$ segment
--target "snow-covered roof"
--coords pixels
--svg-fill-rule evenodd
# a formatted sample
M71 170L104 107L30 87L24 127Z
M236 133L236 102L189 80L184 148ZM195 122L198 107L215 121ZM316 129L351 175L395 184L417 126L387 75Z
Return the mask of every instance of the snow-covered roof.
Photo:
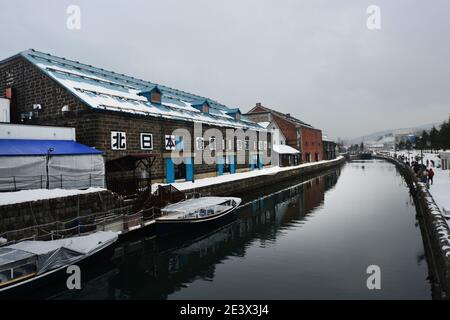
M247 114L257 113L261 113L262 112L255 112L254 110L255 108L259 108L265 110L262 113L271 113L293 124L298 127L300 126L318 130L311 125L300 120L294 117L289 114L285 114L267 107L261 105L257 105L256 107L250 110Z
M270 125L270 122L260 122L258 123L261 127L266 128Z
M106 70L63 58L40 52L30 49L19 54L26 59L66 89L92 108L156 117L202 123L218 126L258 130L265 130L256 123L243 116L238 121L226 113L234 110L211 99L143 80ZM156 86L162 92L162 104L152 104L144 97L140 93ZM210 113L203 113L191 105L200 100L207 100L210 106Z
M331 142L335 143L336 142L332 139L331 139L326 135L322 135L322 141L327 142Z
M279 154L297 154L301 152L298 150L288 145L280 145L276 144L278 145L273 145L273 151L274 151Z
M196 211L196 210L212 208L213 207L224 203L230 200L241 200L237 198L221 197L202 197L200 198L190 199L166 206L160 211L167 212L177 212L188 213Z

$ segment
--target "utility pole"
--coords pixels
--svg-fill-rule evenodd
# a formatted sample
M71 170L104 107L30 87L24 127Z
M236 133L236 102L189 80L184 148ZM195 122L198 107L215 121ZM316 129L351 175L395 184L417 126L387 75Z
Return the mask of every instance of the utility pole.
M54 148L50 147L47 151L46 164L46 189L49 189L49 165L50 153L54 151Z

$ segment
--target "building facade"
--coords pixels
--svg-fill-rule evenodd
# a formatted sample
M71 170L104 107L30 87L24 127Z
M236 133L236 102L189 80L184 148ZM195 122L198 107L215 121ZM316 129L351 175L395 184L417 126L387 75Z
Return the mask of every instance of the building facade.
M76 129L76 141L103 151L106 162L131 155L154 155L151 173L154 182L173 182L177 180L192 180L199 178L262 168L271 156L271 139L266 130L245 116L236 108L232 109L211 99L106 70L30 49L0 62L0 96L9 100L9 118L11 123L19 124L68 126ZM138 175L146 176L149 172L141 170ZM206 154L212 160L202 161Z
M336 142L330 139L326 136L323 136L322 138L323 150L323 154L324 160L332 160L336 158L338 153L338 147Z
M261 103L258 103L245 115L250 119L257 122L276 122L286 139L286 144L295 149L299 150L301 154L301 158L303 162L311 162L323 160L322 131L300 120L293 117L289 114L284 114L261 105Z
M267 131L271 133L272 141L272 166L278 166L282 167L289 166L294 166L300 164L301 158L300 151L286 144L286 138L283 133L280 129L275 121L270 122L260 122L259 125L267 129Z

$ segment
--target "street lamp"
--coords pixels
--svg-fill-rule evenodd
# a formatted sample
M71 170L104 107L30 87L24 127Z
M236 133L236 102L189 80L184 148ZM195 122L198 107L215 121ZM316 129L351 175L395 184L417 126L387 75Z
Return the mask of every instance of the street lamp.
M54 151L54 149L55 148L51 147L47 149L46 166L46 189L49 189L49 165L50 153Z

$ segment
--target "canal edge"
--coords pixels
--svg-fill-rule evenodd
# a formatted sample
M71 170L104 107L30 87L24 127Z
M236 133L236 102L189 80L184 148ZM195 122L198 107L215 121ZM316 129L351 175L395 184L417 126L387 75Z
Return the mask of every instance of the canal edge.
M391 157L376 155L374 158L388 161L397 167L404 178L410 190L411 195L413 198L420 227L429 269L430 276L432 281L432 294L433 298L438 299L450 300L449 292L450 288L450 228L433 198L427 189L425 184L418 182L414 177L412 170L403 163Z

